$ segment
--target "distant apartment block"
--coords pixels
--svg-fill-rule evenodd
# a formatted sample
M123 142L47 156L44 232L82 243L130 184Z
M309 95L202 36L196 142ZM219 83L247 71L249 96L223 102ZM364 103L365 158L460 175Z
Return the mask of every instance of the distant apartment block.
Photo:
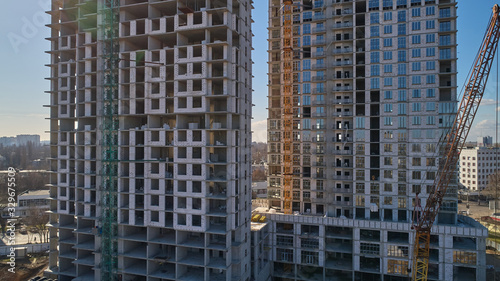
M493 145L493 138L490 136L487 136L483 137L477 137L477 146L482 147L489 147Z
M4 147L8 146L12 146L16 144L16 137L0 137L0 145L4 146Z
M168 280L249 280L251 273L251 242L250 231L251 193L250 122L252 113L251 100L252 41L251 22L252 0L122 0L118 9L119 72L118 77L118 168L117 173L118 235L110 240L118 242L117 277L121 280L163 281ZM50 263L47 273L61 281L74 280L101 280L102 260L101 250L102 222L103 166L103 72L102 7L106 1L73 0L69 1L52 1L50 49L50 131L52 159L51 164L50 194L51 198Z
M497 148L479 147L474 147L472 148L464 148L461 153L460 158L460 183L462 184L471 191L480 191L488 185L489 181L489 177L499 171L498 163L500 162L500 152Z
M40 135L17 135L16 138L16 142L18 146L22 146L27 145L30 143L33 145L40 145Z
M5 146L11 146L15 145L20 146L25 146L29 144L30 143L37 146L40 145L40 135L18 135L15 137L0 137L0 145Z

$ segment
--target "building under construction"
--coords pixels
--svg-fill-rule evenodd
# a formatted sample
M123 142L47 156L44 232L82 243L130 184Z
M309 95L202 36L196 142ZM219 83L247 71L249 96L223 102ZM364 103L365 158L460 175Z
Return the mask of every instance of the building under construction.
M62 280L227 280L407 280L412 262L413 222L431 194L442 156L439 150L443 132L451 127L457 108L456 4L454 0L269 0L269 194L271 207L284 212L251 217L250 152L251 84L251 0L53 0L51 12L50 111L51 159L50 264L47 273ZM457 215L456 180L446 192L430 238L428 280L485 280L485 228L470 218Z
M143 280L154 281L177 280L248 280L250 273L250 209L251 199L250 166L251 70L251 0L53 0L51 12L50 63L51 74L50 105L51 167L50 264L47 273L61 281L72 280Z
M274 280L407 280L412 263L412 244L415 239L413 227L433 190L433 186L438 170L445 160L441 145L457 114L457 27L456 0L311 0L291 1L269 0L269 43L268 192L270 206L284 213L267 215L271 224L273 272ZM488 231L472 219L457 215L457 177L456 172L442 199L429 242L428 280L485 280L485 241Z

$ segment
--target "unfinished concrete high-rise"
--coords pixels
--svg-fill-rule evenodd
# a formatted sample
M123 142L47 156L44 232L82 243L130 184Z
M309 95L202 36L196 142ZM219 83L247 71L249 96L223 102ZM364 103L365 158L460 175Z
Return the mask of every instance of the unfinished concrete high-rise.
M271 207L283 210L285 206L286 158L291 160L291 210L296 216L272 214L267 217L272 222L274 274L276 278L347 280L405 280L411 260L412 231L411 227L416 201L424 207L439 166L440 157L438 144L444 132L452 125L457 105L457 17L455 0L302 0L292 2L293 64L288 67L284 61L284 0L269 0L269 46L268 191ZM429 280L485 280L485 245L486 231L477 222L457 215L457 178L449 187L437 218L431 243ZM290 132L285 131L284 88L287 67L291 69L293 118ZM291 147L285 148L284 139L288 132L292 141ZM284 155L285 150L291 151L290 157Z
M250 166L251 73L252 65L251 0L116 0L117 33L115 40L120 46L115 50L118 63L116 85L106 85L103 68L105 51L103 20L103 10L109 0L53 0L51 9L50 66L51 71L50 108L51 164L50 264L47 273L61 280L101 280L104 259L117 261L113 274L120 280L247 280L250 275L250 209L251 199ZM116 175L104 168L105 123L104 87L116 87L117 150L118 156ZM115 257L103 257L102 242L107 234L102 231L103 221L108 214L103 213L103 194L116 197L116 237L106 237L117 244L117 252ZM103 191L103 176L116 178L117 193Z

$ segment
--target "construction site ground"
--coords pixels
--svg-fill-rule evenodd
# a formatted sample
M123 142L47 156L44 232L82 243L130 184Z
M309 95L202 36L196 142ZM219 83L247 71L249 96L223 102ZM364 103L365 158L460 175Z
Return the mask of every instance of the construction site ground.
M492 215L493 211L488 208L488 203L482 201L480 206L477 201L469 201L469 216L473 218L478 221L480 221L481 216L490 216ZM461 201L463 202L458 204L458 209L459 213L463 215L468 215L466 214L467 208L467 202L465 201Z
M15 273L10 272L7 270L11 267L7 264L8 260L4 259L0 260L0 281L25 281L37 276L43 276L43 271L47 268L48 264L48 256L44 255L31 255L23 259L17 259L16 262Z

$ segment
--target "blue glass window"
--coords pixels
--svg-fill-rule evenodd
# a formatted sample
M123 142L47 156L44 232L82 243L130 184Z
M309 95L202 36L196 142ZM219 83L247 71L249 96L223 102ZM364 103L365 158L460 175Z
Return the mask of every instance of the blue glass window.
M398 10L397 15L398 22L405 22L406 20L406 11L399 11Z
M413 8L412 11L412 17L420 17L421 13L420 15L420 8Z
M421 93L420 89L414 89L412 94L412 98L421 98Z
M406 56L406 50L401 50L399 51L398 52L398 62L403 62L407 60L406 58L407 54Z
M406 105L404 104L398 104L398 114L404 115L405 113L406 115ZM405 101L406 99L406 95L403 100L399 100L401 101Z
M431 88L429 89L427 89L427 98L431 98L435 97L435 89Z
M406 35L406 24L398 24L398 35Z
M311 92L311 85L312 84L307 83L303 84L303 93L306 94L310 94Z
M384 80L384 86L392 86L392 77L385 77Z
M392 8L393 6L393 1L391 0L383 0L383 7L386 8Z
M451 57L451 49L447 48L445 49L441 49L439 52L439 58L442 59L450 59Z
M379 1L377 0L369 0L369 9L375 9L379 7Z
M434 43L435 41L435 34L427 34L426 37L426 42L429 43Z
M308 12L304 12L303 15L303 20L306 21L311 21L312 19L312 12L310 11L306 11Z
M304 24L303 27L303 34L310 34L311 32L311 25L309 24Z
M398 77L398 88L407 88L407 86L406 77Z
M392 20L392 12L384 12L384 21L387 21Z
M439 17L442 18L451 17L451 9L449 8L441 8L443 9L439 9Z
M448 22L440 22L439 25L439 31L442 32L451 31L451 22L447 21Z
M311 36L307 35L308 36L303 36L303 44L304 46L308 46L311 45Z
M303 60L303 68L304 70L308 70L311 69L311 60L310 60L306 59L308 60Z
M304 73L303 71L303 81L306 82L310 82L311 80L311 73L309 71L305 71Z
M412 30L420 30L421 28L421 23L419 22L412 22Z
M431 57L431 56L435 56L435 48L431 47L429 48L427 48L426 51L426 56Z
M436 14L435 13L435 7L433 6L429 6L427 7L426 8L426 14L427 16L432 15Z
M434 111L436 109L435 106L435 102L427 102L426 105L426 111Z
M427 21L426 22L426 29L434 29L435 27L435 21L433 20L429 20Z
M407 99L406 95L406 91L404 90L399 90L398 93L398 101L406 101ZM406 106L403 104L401 104L401 106ZM400 112L399 109L398 112Z
M407 71L406 73L406 64L398 64L398 75L406 75Z
M311 97L307 95L304 95L303 98L303 105L311 105Z
M406 47L406 37L398 37L398 49L405 49Z

